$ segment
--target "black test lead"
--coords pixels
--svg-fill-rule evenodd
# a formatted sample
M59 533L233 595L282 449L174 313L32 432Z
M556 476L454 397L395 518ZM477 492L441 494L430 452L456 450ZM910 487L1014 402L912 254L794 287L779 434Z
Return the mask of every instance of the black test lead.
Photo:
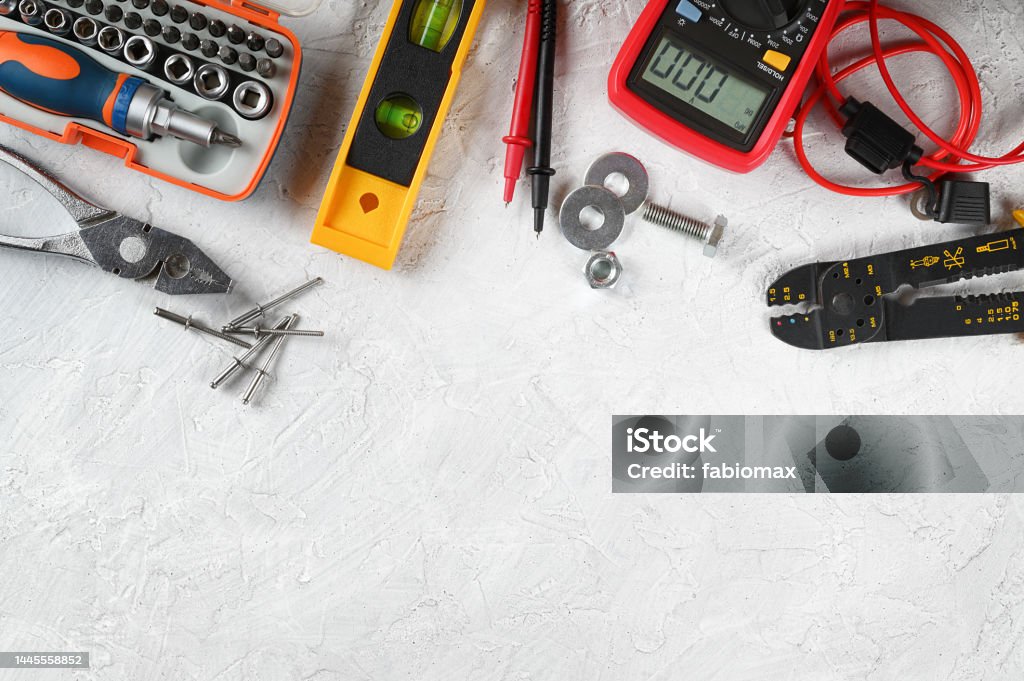
M543 229L546 210L548 205L550 177L556 173L550 166L552 124L553 112L553 90L556 38L557 0L543 0L541 11L541 27L536 85L536 93L534 98L535 116L535 153L534 166L527 169L527 174L532 175L532 205L534 209L534 229L538 239Z

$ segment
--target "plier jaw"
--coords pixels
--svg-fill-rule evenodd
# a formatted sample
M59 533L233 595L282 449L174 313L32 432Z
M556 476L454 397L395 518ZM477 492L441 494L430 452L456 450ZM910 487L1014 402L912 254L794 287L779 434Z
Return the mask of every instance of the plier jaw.
M850 260L815 263L792 269L775 281L767 290L768 306L800 306L798 312L771 318L770 327L773 335L788 344L805 349L828 349L870 342L1024 332L1021 308L1024 304L1024 293L1017 292L983 296L923 296L906 305L892 296L902 285L920 289L954 281L1008 272L1024 267L1024 228Z
M38 238L11 237L0 234L0 246L69 257L98 267L121 278L140 279L157 272L156 289L167 294L228 293L234 285L230 277L190 240L98 206L86 200L58 180L15 152L0 146L0 159L34 180L56 198L77 223L79 230L65 234Z

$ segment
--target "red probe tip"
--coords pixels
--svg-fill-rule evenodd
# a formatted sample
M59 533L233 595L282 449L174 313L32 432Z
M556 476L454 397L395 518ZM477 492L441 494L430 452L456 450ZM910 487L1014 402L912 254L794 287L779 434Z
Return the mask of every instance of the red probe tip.
M514 196L514 193L517 182L517 180L513 178L506 178L505 182L504 195L504 199L506 206L511 202Z

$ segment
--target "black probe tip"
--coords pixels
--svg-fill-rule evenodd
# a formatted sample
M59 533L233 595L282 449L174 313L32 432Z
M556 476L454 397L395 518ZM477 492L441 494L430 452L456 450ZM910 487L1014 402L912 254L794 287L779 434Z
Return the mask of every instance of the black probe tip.
M545 208L536 208L534 214L534 230L538 237L543 230L545 218Z

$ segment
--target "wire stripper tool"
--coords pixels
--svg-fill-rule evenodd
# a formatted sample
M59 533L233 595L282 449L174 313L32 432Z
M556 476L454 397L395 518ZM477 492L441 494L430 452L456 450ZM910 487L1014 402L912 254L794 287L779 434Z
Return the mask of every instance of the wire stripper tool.
M805 349L826 349L870 342L969 336L1024 332L1021 309L1024 305L1024 291L986 295L922 296L907 305L891 295L904 285L919 289L956 281L1024 269L1024 229L1018 229L844 261L814 263L792 269L776 280L767 290L767 304L772 307L798 305L811 308L805 312L771 318L772 335L788 344ZM1024 212L1016 212L1014 217L1024 226Z
M0 247L67 256L95 266L123 278L138 279L146 277L159 269L155 289L167 294L226 293L232 289L232 280L190 240L172 233L92 204L15 152L0 146L0 159L34 180L56 198L80 226L77 231L49 237L29 238L0 235Z

